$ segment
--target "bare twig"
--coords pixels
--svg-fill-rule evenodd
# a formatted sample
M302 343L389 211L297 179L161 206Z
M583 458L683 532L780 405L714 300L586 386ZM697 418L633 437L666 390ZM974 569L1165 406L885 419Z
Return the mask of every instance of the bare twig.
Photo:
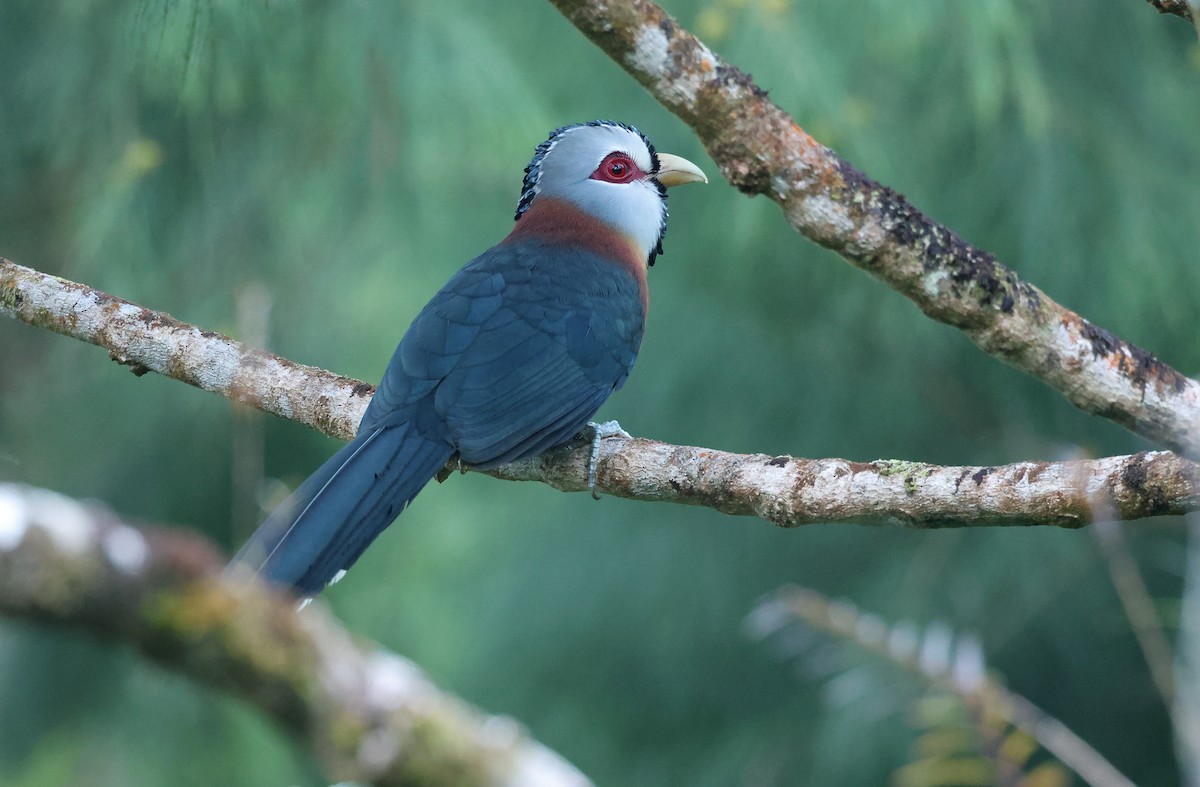
M818 522L873 522L896 520L915 527L951 527L1036 524L1076 528L1091 522L1095 504L1126 520L1200 510L1200 468L1168 451L1068 462L1028 462L996 467L950 467L890 460L868 462L730 453L640 439L605 439L598 469L598 489L611 495L633 499L703 505L728 514L753 515L786 527ZM149 369L299 422L341 439L350 439L373 390L369 384L284 359L92 289L0 260L0 310L35 325L100 345L114 358L137 369ZM488 471L507 480L541 481L565 492L586 490L587 448L579 445Z
M264 415L261 410L232 403L232 411L236 426L232 435L231 470L231 505L230 528L236 543L247 539L265 514L259 501L265 483L265 432ZM270 291L262 281L252 281L237 291L236 306L238 333L251 346L267 347L272 303Z
M275 594L250 577L223 573L224 559L207 540L185 532L133 527L106 510L86 506L51 491L0 483L0 613L43 623L78 626L95 634L132 645L159 663L250 702L312 748L330 777L391 785L439 784L584 787L589 782L562 758L533 740L511 719L486 715L438 689L414 664L369 642L354 639L317 603L298 613L293 598Z
M806 237L832 250L902 293L932 318L961 329L983 350L1054 387L1082 410L1108 418L1153 441L1200 459L1200 385L1140 348L1083 319L956 234L920 212L901 195L864 175L828 148L816 142L745 73L724 61L650 0L550 0L578 28L694 130L729 182L747 194L765 194L780 205L790 223Z
M1131 554L1120 524L1106 518L1097 522L1093 531L1105 556L1111 577L1126 616L1135 635L1155 685L1169 714L1175 719L1175 689L1173 673L1173 652L1137 562Z
M1176 647L1177 659L1174 666L1175 686L1175 729L1176 749L1183 776L1183 784L1200 786L1200 515L1193 514L1188 517L1187 533L1188 539L1178 635Z
M830 599L808 588L785 587L760 604L752 613L749 622L753 635L763 638L794 622L828 633L885 657L893 662L916 672L935 685L955 692L965 700L1023 731L1090 784L1100 787L1133 787L1133 783L1092 747L1064 724L988 675L981 646L974 637L955 638L950 629L938 624L931 625L922 639L912 627L901 625L891 627L876 616L861 612L850 603Z

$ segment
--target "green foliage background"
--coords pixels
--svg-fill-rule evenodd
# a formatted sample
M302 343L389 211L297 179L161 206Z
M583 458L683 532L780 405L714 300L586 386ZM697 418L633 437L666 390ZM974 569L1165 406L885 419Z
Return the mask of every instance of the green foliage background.
M691 134L543 1L0 0L0 254L236 336L237 293L262 282L272 297L270 349L289 357L374 381L410 318L455 268L506 234L531 149L560 124L606 116L637 124L659 146L718 172ZM419 661L437 681L488 710L511 714L604 785L880 784L912 757L914 679L879 667L850 668L835 652L823 669L746 637L743 620L759 597L790 581L849 599L889 620L936 621L979 634L991 666L1144 785L1179 781L1170 726L1090 533L1027 529L928 532L824 525L788 532L702 510L572 495L470 475L427 490L327 599L350 626ZM1197 375L1199 54L1194 29L1135 0L920 2L813 0L668 0L666 8L759 82L815 136L1075 310ZM1146 445L978 351L956 331L930 322L899 295L794 234L771 202L743 197L716 176L711 186L673 192L666 254L652 272L653 310L637 371L602 413L642 436L738 451L979 464L1135 451ZM74 633L0 621L0 782L13 785L319 784L315 762L245 707ZM152 375L137 379L92 346L0 321L0 476L105 501L131 518L197 527L232 549L254 522L230 522L234 412L225 400ZM1185 550L1180 521L1162 520L1130 527L1131 544L1171 629L1178 625ZM334 449L333 441L274 418L266 422L266 474L293 485Z

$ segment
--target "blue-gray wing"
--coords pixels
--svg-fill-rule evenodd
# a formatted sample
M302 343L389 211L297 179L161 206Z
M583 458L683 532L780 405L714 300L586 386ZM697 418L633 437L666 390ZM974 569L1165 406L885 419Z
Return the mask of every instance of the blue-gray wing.
M360 429L367 429L392 417L415 422L424 434L439 434L456 448L465 462L486 467L543 452L576 434L616 388L623 384L634 364L644 328L644 310L636 278L616 263L593 253L529 242L497 245L462 268L417 316L395 354Z

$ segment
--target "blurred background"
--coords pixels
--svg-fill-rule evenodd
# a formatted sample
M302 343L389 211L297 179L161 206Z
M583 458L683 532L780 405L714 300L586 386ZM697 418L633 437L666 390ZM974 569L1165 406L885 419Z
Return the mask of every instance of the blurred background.
M0 255L335 371L375 381L412 316L461 264L506 235L532 148L561 124L605 117L637 124L659 148L699 162L714 182L672 193L666 252L651 273L653 307L637 370L601 413L639 436L734 451L978 465L1139 451L1148 445L980 352L955 330L933 323L901 296L792 232L769 200L746 198L724 183L693 135L544 1L1 0L0 30ZM603 785L726 785L975 783L915 778L907 766L928 757L927 682L823 634L756 640L745 621L762 598L789 582L849 601L887 621L975 636L994 675L1062 720L1138 784L1171 785L1185 778L1170 722L1092 532L1039 529L917 531L840 525L786 531L704 510L574 495L469 474L429 488L325 599L351 628L415 659L442 685L491 712L511 714ZM1086 317L1197 376L1200 218L1196 30L1137 1L667 0L665 8L758 82L814 136ZM335 450L334 441L283 420L248 416L217 397L153 375L136 378L93 346L0 320L0 477L104 501L129 518L199 529L230 550L269 506ZM81 634L0 620L0 784L15 785L321 784L316 762L246 707ZM1165 518L1126 525L1127 541L1171 642L1180 641L1188 550L1184 521Z

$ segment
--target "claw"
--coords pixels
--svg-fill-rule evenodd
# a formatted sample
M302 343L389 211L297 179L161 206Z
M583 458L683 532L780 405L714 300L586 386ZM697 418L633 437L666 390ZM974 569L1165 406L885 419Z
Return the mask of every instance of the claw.
M586 425L592 430L591 451L587 474L588 488L594 500L600 500L600 495L595 491L598 459L599 460L601 440L613 437L621 437L629 440L632 436L625 431L615 419L602 423L590 422Z
M449 478L453 473L456 467L460 474L465 474L469 468L462 460L456 452L451 458L437 473L434 478L440 484Z

